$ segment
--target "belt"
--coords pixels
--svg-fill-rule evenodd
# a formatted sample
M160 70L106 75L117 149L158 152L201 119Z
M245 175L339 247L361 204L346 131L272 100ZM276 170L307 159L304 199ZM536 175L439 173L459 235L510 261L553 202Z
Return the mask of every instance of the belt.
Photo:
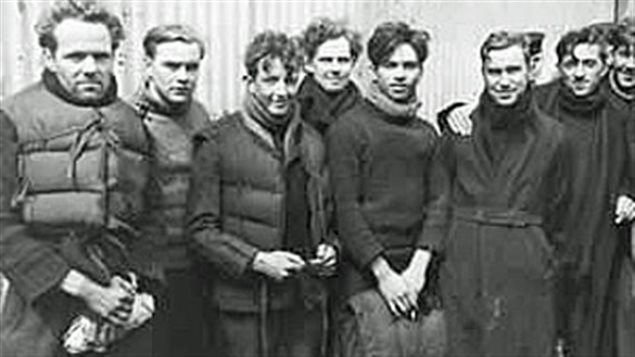
M515 210L509 210L492 208L472 207L455 207L453 210L453 214L455 218L487 225L511 227L521 228L531 226L540 226L543 222L542 218L534 214L523 211Z

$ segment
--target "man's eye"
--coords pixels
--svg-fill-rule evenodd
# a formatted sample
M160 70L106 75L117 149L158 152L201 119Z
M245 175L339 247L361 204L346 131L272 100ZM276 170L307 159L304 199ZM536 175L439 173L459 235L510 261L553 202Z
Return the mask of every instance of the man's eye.
M338 57L337 62L341 64L345 64L350 63L352 59L349 57Z
M329 57L320 57L319 59L318 57L318 62L323 63L329 63L333 62L333 58Z
M487 74L495 76L498 76L502 74L502 70L497 68L490 68L486 70Z
M199 68L199 64L189 64L187 65L186 66L186 70L189 72L197 71Z
M111 58L111 55L107 53L99 53L94 55L95 60L99 61L103 61L108 60Z
M583 60L582 62L583 66L590 68L592 68L596 66L598 61L590 59L588 60Z
M175 71L179 69L180 65L176 63L166 63L165 66L169 69Z
M87 57L85 54L79 53L73 53L66 55L65 58L74 62L79 62L83 60L83 59Z
M418 68L418 64L415 62L405 62L403 65L405 69L412 70Z

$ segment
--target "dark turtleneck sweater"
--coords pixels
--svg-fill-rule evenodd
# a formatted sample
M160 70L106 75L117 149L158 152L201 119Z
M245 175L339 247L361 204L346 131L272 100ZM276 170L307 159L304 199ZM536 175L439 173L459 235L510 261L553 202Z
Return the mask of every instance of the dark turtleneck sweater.
M325 92L312 75L307 75L300 86L298 94L298 98L301 108L301 118L311 125L323 135L330 126L337 121L340 116L355 105L361 98L358 88L353 82L349 82L345 88L340 91L333 93Z
M390 115L369 100L361 100L329 128L326 136L328 165L335 198L339 235L344 247L342 277L343 278L341 298L373 286L375 282L370 273L369 264L382 254L397 271L404 269L418 243L428 193L427 174L437 139L435 129L410 111L408 115L399 117ZM407 105L395 103L394 107L401 107L409 109Z

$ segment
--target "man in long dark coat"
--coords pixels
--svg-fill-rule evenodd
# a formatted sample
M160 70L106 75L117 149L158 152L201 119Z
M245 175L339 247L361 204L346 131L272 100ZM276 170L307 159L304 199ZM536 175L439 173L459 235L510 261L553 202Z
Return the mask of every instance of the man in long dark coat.
M560 311L564 313L562 326L575 356L615 356L616 316L615 289L619 271L620 259L617 218L632 214L621 212L618 202L628 200L632 195L633 186L628 181L627 127L628 115L611 101L606 87L601 83L608 69L604 38L598 30L591 27L566 33L557 45L558 65L562 78L537 89L536 102L547 112L564 124L567 135L573 144L573 153L571 160L573 176L572 199L566 219L566 241L561 248Z
M633 17L625 20L616 27L611 37L610 42L612 47L613 63L607 82L610 87L610 99L624 110L630 119L629 124L629 142L630 168L635 170L635 22ZM635 225L630 230L626 229L624 242L626 246L624 250L625 254L622 260L619 289L617 293L618 307L617 326L618 350L618 356L623 357L635 355L635 301L635 250Z
M448 320L448 336L449 356L551 356L555 338L555 323L553 307L553 245L562 238L561 214L568 198L568 144L561 124L537 110L533 104L530 86L530 58L527 38L523 35L501 32L491 34L481 48L482 71L486 87L471 118L474 124L474 134L468 138L450 134L444 136L433 166L434 199L429 207L422 234L424 244L445 257L442 267L441 283Z

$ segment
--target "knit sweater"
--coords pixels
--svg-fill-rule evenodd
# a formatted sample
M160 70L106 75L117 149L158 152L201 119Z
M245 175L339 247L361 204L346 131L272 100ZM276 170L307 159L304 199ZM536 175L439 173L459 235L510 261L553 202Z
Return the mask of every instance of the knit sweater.
M340 236L344 249L344 295L372 286L373 281L370 275L369 264L380 255L384 256L397 271L402 270L410 259L419 238L428 194L427 174L437 139L435 130L419 117L399 118L391 117L365 99L345 113L327 132L327 155L336 204L337 219ZM361 282L359 274L364 276Z

